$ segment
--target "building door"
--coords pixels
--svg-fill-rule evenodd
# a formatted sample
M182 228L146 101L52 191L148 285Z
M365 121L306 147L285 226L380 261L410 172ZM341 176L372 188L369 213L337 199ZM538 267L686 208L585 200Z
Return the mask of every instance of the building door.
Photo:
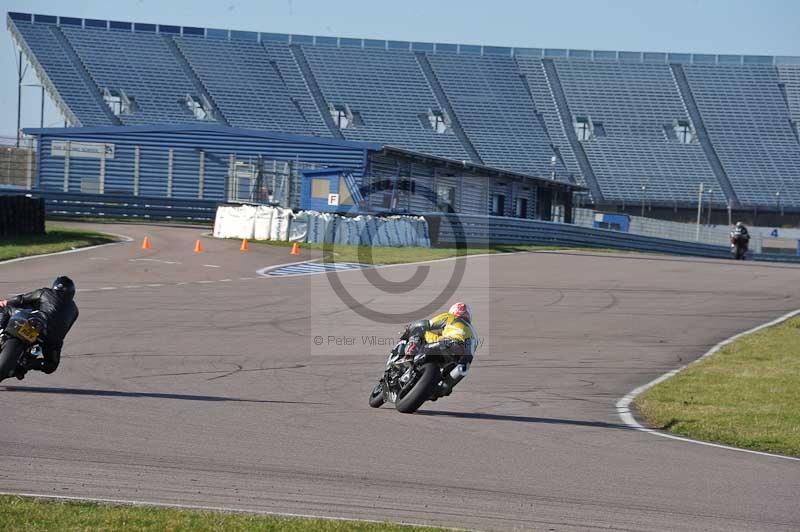
M541 220L548 221L552 221L552 212L553 194L551 190L539 188L537 192L537 211Z

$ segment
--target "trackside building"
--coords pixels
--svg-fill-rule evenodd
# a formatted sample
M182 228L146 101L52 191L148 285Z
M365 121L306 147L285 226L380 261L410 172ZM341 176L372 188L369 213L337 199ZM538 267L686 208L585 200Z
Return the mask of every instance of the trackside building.
M60 194L113 197L148 198L218 202L267 203L291 208L333 212L455 213L503 216L571 222L572 194L583 189L577 185L478 164L423 154L380 144L234 128L210 124L29 129L24 132L35 137L38 144L34 190L46 197L57 198Z

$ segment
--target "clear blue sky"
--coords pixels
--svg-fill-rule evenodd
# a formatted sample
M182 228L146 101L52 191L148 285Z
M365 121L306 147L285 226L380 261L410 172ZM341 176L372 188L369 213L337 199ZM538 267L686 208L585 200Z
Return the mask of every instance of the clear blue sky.
M800 55L800 0L510 0L224 0L220 1L186 0L116 0L96 1L74 0L0 0L0 12L17 11L91 18L275 32L404 40L560 48L786 55ZM0 136L14 136L16 122L16 102L15 49L6 31L0 43ZM39 126L39 89L23 88L23 126ZM58 115L47 101L45 125L58 125ZM37 83L31 72L25 83Z

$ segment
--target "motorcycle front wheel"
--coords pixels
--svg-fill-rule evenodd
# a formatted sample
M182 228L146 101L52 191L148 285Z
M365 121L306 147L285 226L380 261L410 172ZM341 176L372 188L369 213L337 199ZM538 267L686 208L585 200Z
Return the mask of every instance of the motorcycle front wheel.
M378 382L373 389L370 394L369 401L369 406L373 408L378 408L384 404L386 400L384 391L383 386L383 382Z
M424 402L430 398L435 390L436 386L441 379L441 373L438 366L433 363L426 363L417 370L421 373L416 382L405 388L401 391L395 403L396 409L402 413L412 413L421 407Z
M23 352L25 348L21 341L15 338L7 338L3 344L2 348L0 351L0 381L11 376L15 368L20 356Z

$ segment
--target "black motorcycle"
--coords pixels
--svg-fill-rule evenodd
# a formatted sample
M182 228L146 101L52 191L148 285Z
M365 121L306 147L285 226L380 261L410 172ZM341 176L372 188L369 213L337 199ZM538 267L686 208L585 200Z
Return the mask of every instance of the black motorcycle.
M15 371L18 365L24 366L27 358L36 358L41 352L41 343L46 326L46 320L40 311L24 309L13 310L5 329L0 330L0 381L15 376Z
M749 235L735 232L731 232L731 251L733 254L735 260L744 260L748 251L749 243Z
M461 373L457 358L446 354L428 355L422 350L412 357L405 355L410 336L424 337L412 328L406 331L392 350L386 364L383 376L370 393L369 405L374 408L378 408L386 402L394 403L396 409L402 413L412 413L419 409L426 400L435 401L441 397L449 395L452 390L452 383L466 376L466 373Z

